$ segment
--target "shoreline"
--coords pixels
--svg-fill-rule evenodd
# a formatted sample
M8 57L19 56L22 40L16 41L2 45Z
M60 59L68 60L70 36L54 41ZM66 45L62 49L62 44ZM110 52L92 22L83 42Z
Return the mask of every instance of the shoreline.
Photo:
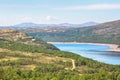
M109 46L110 50L109 48L109 51L120 52L120 48L117 47L120 45L115 44L111 44L99 43L93 43L81 42L46 42L52 44L52 43L57 44L69 44L67 43L72 44L87 44L98 45L105 46Z

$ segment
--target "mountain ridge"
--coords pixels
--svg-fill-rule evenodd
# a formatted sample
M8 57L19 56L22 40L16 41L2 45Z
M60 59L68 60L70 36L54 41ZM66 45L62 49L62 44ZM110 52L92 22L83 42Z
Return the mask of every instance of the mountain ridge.
M10 26L0 26L2 28L32 28L45 27L83 27L95 25L100 24L96 22L91 22L93 21L89 22L78 24L64 23L56 24L41 24L29 22L23 23L18 24Z
M94 26L87 27L77 28L68 29L60 32L58 31L54 32L54 31L49 32L45 31L35 32L37 33L33 32L33 33L28 31L28 34L34 36L36 35L46 41L55 42L75 42L73 41L78 42L88 42L103 43L109 43L120 44L120 20L115 20L117 21L112 21L104 23L99 24Z

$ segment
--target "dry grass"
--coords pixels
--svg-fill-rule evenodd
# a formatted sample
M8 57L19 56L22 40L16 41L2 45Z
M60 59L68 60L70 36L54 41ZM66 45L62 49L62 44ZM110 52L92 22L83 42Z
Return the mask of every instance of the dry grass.
M30 64L32 65L25 65L21 66L22 69L33 70L35 69L36 65L34 64Z
M17 51L13 51L6 49L4 49L0 48L0 53L7 56L5 56L5 57L0 59L0 63L2 61L6 61L10 60L11 61L15 61L21 59L34 59L32 60L38 63L43 63L52 64L56 64L56 62L59 66L58 62L62 61L63 62L72 62L73 65L73 61L70 60L72 59L67 58L57 57L42 53L35 53L25 52ZM31 64L27 65L21 65L20 67L24 69L29 69L33 70L36 66L36 64ZM25 56L23 57L19 56L20 55ZM18 54L18 56L17 55L13 55L16 54Z
M7 60L14 61L20 59L16 57L8 57L7 55L7 57L0 59L0 63L2 61L9 61Z

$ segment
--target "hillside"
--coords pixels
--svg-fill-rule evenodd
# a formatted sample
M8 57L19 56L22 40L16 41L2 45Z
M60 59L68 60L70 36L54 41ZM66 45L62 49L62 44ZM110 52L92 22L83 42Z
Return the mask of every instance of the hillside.
M110 65L102 63L86 58L82 57L79 55L68 52L61 51L54 47L55 48L48 48L50 44L45 43L46 42L38 40L37 42L31 42L28 39L29 36L25 35L25 34L14 30L6 30L8 31L1 30L4 32L4 36L2 33L2 37L0 40L0 79L3 80L90 80L88 79L95 80L119 80L120 78L120 65ZM13 37L18 36L18 33L24 34L24 36L20 36L22 37L22 41L21 39L15 39L15 42ZM8 36L8 37L5 35L10 35L15 31L14 36ZM27 37L25 39L23 42L23 37ZM41 47L40 45L44 46L46 47ZM45 44L38 44L40 43L44 43Z
M54 31L49 32L45 31L33 32L27 32L28 34L32 36L36 36L41 38L46 41L55 42L87 42L102 43L111 43L120 44L120 20L115 20L117 21L113 21L104 23L94 26L88 27L78 28L74 28L59 32L59 31L54 32Z
M49 49L54 49L57 50L55 49L59 50L57 48L50 44L48 44L42 40L37 38L32 38L34 37L29 36L24 33L11 29L0 29L0 39L3 39L13 41L21 42L26 44L35 45L36 45L42 48Z
M15 30L9 29L0 29L0 38L3 38L9 40L17 41L21 39L29 38L31 38L26 35L22 33Z

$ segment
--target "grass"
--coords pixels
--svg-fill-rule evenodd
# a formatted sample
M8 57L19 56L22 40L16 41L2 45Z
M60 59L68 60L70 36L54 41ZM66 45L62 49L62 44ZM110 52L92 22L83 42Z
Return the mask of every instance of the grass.
M55 56L57 57L48 54L40 53L34 53L19 51L14 51L6 49L4 49L0 48L0 55L2 55L2 57L0 59L0 63L2 67L6 68L11 67L12 64L18 68L25 69L25 70L28 69L33 70L38 65L42 63L49 64L55 64L66 68L71 69L72 67L72 65L70 66L64 66L66 65L64 64L68 62L72 64L71 60L72 59L60 57ZM15 64L18 63L17 65ZM19 65L20 64L22 65Z

